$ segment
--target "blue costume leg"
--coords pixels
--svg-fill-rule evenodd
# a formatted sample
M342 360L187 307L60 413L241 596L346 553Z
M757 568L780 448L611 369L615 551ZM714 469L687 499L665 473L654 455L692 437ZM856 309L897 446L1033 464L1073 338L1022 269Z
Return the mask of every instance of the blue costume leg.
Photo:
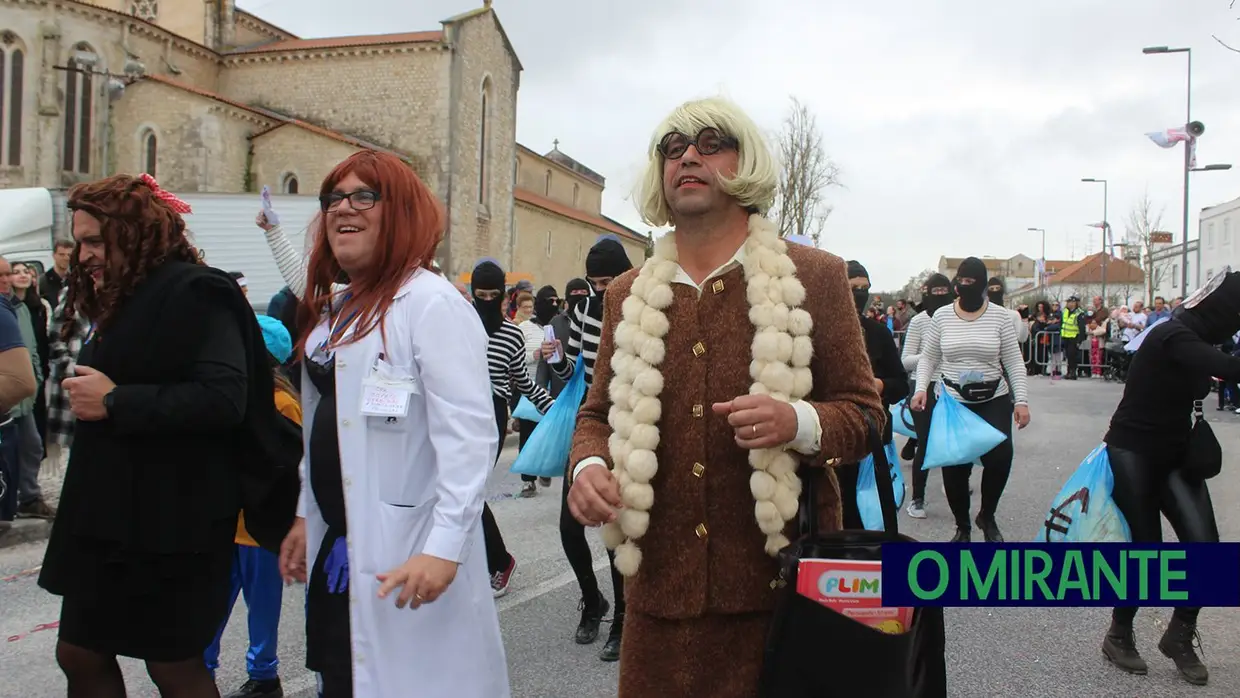
M239 546L240 552L242 585L248 610L248 622L250 645L247 654L247 669L250 678L258 681L271 680L278 678L278 629L282 607L283 582L278 567L278 557L272 552L253 546Z

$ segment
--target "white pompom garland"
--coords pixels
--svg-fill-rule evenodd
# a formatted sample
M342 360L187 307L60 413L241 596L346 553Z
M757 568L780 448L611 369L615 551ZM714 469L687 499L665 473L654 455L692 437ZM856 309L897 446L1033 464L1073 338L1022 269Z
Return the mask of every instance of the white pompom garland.
M616 551L616 568L626 577L635 575L643 558L636 542L646 533L656 493L650 484L658 470L659 421L664 380L659 368L666 354L664 339L670 326L664 311L673 301L671 282L678 272L677 250L671 234L657 242L654 255L643 264L622 307L622 317L614 332L613 377L608 389L612 402L608 420L614 431L608 444L625 507L617 521L602 527L606 546ZM750 320L755 327L750 368L750 394L765 394L787 403L805 398L812 389L812 374L808 368L813 350L810 338L812 323L809 313L800 307L807 295L773 223L758 215L750 215L743 265ZM782 533L786 523L796 517L801 487L796 472L800 460L781 448L750 450L749 461L754 471L750 481L756 522L767 537L764 550L773 557L790 542Z

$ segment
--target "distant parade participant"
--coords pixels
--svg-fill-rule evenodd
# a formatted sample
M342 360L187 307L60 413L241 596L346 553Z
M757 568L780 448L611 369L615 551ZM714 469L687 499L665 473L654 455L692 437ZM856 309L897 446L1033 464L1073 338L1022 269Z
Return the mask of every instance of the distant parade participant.
M920 312L911 319L907 328L902 349L902 362L914 385L909 390L914 390L918 365L922 355L923 337L926 329L936 311L953 303L955 297L950 280L945 275L936 273L930 276L923 288ZM904 456L906 460L912 460L911 473L912 486L911 499L907 509L909 517L922 519L926 518L925 505L925 492L929 473L922 468L925 455L924 447L929 431L930 409L916 411L909 410L916 436L908 441L913 453ZM933 395L937 385L937 380L928 385L927 395Z
M1162 516L1168 520L1180 542L1219 542L1220 536L1207 484L1188 459L1195 403L1208 397L1213 376L1232 381L1240 380L1240 359L1215 348L1240 330L1240 273L1225 269L1176 309L1171 318L1150 329L1133 357L1119 406L1113 415L1105 440L1114 480L1113 499L1127 521L1135 544L1162 542ZM1194 651L1200 608L1176 607L1157 648L1174 662L1183 680L1196 685L1206 685L1209 671ZM1114 608L1111 625L1101 645L1104 656L1117 667L1132 674L1147 674L1148 666L1137 650L1133 623L1138 607Z

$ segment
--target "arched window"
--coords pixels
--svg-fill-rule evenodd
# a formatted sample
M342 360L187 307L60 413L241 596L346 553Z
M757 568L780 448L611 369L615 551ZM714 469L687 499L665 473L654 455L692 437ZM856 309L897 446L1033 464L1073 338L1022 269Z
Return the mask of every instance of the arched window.
M479 143L478 149L479 155L478 170L479 174L478 189L478 202L485 209L489 203L490 193L489 181L491 174L490 162L491 156L491 137L492 127L491 122L492 116L491 81L488 77L483 80L480 98L481 107L480 112Z
M282 185L282 191L286 194L299 194L299 182L296 174L285 174Z
M552 174L550 170L548 169L545 174L545 188L544 195L549 197L550 193Z
M64 95L63 125L64 129L62 148L62 170L90 174L91 166L91 142L93 126L93 99L94 91L92 70L96 67L79 59L78 53L95 53L86 43L80 43L73 48L75 53L66 63L66 85Z
M0 33L0 163L18 167L21 163L24 77L24 64L25 52L22 44L14 32L6 30Z
M140 141L141 151L141 166L142 171L156 177L157 160L158 148L157 137L154 131L150 129L146 129L142 134Z
M579 205L579 195L580 189L578 184L574 183L573 188L572 203L575 208Z

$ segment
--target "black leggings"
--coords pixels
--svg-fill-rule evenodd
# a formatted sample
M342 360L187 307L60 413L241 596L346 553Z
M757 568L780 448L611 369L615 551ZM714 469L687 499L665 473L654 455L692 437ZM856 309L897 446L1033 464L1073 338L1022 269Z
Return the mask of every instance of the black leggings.
M922 469L925 456L925 446L927 442L932 412L937 401L935 393L936 383L932 382L928 386L926 405L922 411L911 411L917 443L911 469L912 489L912 500L924 503L926 487L929 471Z
M1134 543L1162 543L1161 514L1167 518L1180 542L1219 542L1220 537L1208 488L1205 482L1186 479L1180 474L1178 459L1139 453L1108 445L1108 454L1114 478L1113 499L1129 525ZM1113 620L1130 625L1138 611L1137 607L1114 608ZM1176 608L1173 613L1188 624L1195 624L1200 608Z
M601 599L602 597L593 567L593 557L586 538L584 525L574 519L567 504L567 499L570 488L569 478L565 476L562 491L562 500L560 522L560 536L564 551L581 589L583 598L588 604L590 599ZM613 551L608 550L609 565L615 598L614 610L616 619L622 619L625 612L623 576L615 569L615 556Z
M519 437L518 450L522 450L538 423L528 420L518 419ZM538 478L535 476L522 474L520 479L524 482L535 482Z
M981 507L979 519L994 519L1000 499L1010 475L1014 452L1011 436L1014 404L1011 395L1002 395L980 403L959 403L1008 437L1004 441L980 458L983 469L981 488ZM942 474L948 502L956 522L957 529L971 530L969 482L973 468L972 463L942 467Z
M498 572L503 572L507 570L512 559L506 546L502 535L488 504L484 502L482 521L489 573L493 575ZM508 403L497 396L493 396L494 407L499 441L497 447L495 462L497 463L499 455L502 451L507 433L508 411Z

